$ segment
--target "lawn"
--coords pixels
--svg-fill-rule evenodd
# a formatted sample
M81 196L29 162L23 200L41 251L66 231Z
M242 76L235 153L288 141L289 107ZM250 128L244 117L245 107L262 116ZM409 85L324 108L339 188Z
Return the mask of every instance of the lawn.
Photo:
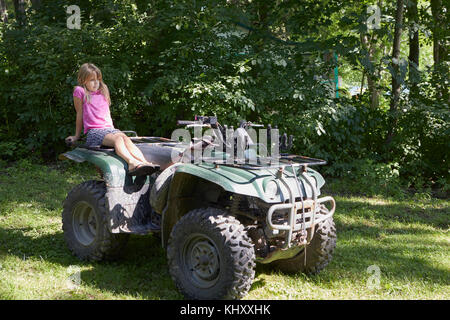
M62 202L70 189L82 181L90 180L97 175L95 170L84 164L62 163L46 166L23 160L10 167L0 168L0 299L183 299L174 286L167 270L165 253L157 237L151 236L131 236L125 255L118 261L110 263L83 262L72 256L65 244L61 227ZM337 182L326 190L336 198L337 210L334 216L337 228L338 240L333 260L319 275L313 276L283 274L261 265L257 267L255 280L249 293L244 299L448 299L450 295L450 244L449 229L450 200L433 198L420 194L400 199L343 194L336 194Z

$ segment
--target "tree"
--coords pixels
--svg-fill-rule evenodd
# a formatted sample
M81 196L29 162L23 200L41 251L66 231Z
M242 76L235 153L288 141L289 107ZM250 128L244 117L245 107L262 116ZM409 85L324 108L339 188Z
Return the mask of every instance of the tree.
M420 52L419 43L418 14L417 1L409 1L408 4L407 15L409 26L409 79L411 83L411 93L414 94L417 92L417 73L419 65L419 56Z
M367 80L368 88L370 96L370 107L374 109L378 108L379 104L379 89L377 88L380 77L380 68L375 68L375 55L377 50L381 52L384 48L384 42L381 40L378 44L377 34L372 34L369 38L368 34L361 34L360 39L362 47L366 53L367 60L370 66L369 68L365 67L363 73L361 88L361 94L364 86L364 79L367 74Z
M446 96L448 99L448 88L446 85L442 85L442 75L444 75L444 80L448 75L448 66L442 63L448 60L447 53L448 46L446 43L446 37L448 30L446 25L445 16L443 16L443 13L448 11L447 6L443 5L442 0L431 0L431 8L433 19L433 25L432 29L433 35L433 49L434 69L435 73L434 78L435 85L438 97L446 99Z
M398 106L399 99L401 90L400 68L400 53L401 37L403 29L403 24L404 0L397 0L397 4L395 18L395 25L393 45L392 54L392 85L390 107L391 123L388 129L387 139L386 142L388 146L390 144L394 135L395 127L397 122L396 120L397 116L396 113Z
M13 0L15 12L16 20L20 23L18 24L23 25L25 21L25 0Z
M37 10L39 9L41 4L41 0L31 0L32 4L32 7Z
M441 60L445 58L446 48L444 43L443 45L444 38L442 34L443 30L441 28L445 28L443 25L443 15L442 17L443 9L442 0L431 0L431 9L434 23L433 32L433 56L435 65L438 65L441 61Z
M5 0L0 0L0 21L3 22L7 22L8 20L6 7L6 3Z

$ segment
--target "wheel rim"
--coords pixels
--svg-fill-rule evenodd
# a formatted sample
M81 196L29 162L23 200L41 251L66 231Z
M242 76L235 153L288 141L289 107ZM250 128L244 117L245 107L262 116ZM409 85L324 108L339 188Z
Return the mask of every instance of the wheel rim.
M213 286L218 280L220 271L220 261L218 251L213 241L207 236L199 234L192 234L185 242L185 244L181 253L182 257L182 266L184 267L184 271L195 285L200 288L208 288Z
M78 203L75 207L73 211L73 230L76 238L83 246L88 246L94 242L97 232L97 222L95 212L92 206L86 202L83 201Z

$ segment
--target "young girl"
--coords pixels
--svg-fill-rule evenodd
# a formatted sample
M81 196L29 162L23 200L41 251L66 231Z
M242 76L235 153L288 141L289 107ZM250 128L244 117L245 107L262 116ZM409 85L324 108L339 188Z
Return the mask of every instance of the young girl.
M87 133L86 146L98 146L102 145L114 147L117 154L127 162L130 175L139 175L151 173L154 167L151 163L147 162L142 153L134 144L131 139L119 130L114 128L109 107L111 102L108 88L102 79L102 74L99 68L90 63L85 63L81 67L78 73L78 82L79 86L76 86L73 93L74 104L76 111L76 132L74 136L67 137L66 141L72 143L76 141L80 138L82 127L84 127L84 133Z

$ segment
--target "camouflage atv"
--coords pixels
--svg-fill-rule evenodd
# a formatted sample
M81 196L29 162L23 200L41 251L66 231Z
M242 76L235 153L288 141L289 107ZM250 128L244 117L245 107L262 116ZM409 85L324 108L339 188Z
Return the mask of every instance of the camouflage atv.
M255 275L255 263L269 264L286 272L318 273L330 262L336 243L336 231L333 219L336 204L332 197L320 197L320 191L324 183L323 177L310 167L326 163L321 160L281 153L292 145L292 138L284 135L279 138L277 129L268 128L266 137L269 141L266 147L254 143L249 131L259 126L243 121L237 130L220 125L215 117L196 117L195 121L179 121L179 123L195 130L207 128L212 134L182 141L176 138L169 139L157 137L130 137L149 161L158 165L151 175L134 177L127 174L127 164L108 147L91 148L81 145L60 155L60 159L68 159L78 162L88 161L96 166L103 179L84 182L72 189L65 200L62 216L64 236L70 250L80 259L97 261L117 258L125 247L129 234L145 235L152 233L160 236L162 246L166 249L170 273L178 289L189 299L238 299L244 297L249 290Z

